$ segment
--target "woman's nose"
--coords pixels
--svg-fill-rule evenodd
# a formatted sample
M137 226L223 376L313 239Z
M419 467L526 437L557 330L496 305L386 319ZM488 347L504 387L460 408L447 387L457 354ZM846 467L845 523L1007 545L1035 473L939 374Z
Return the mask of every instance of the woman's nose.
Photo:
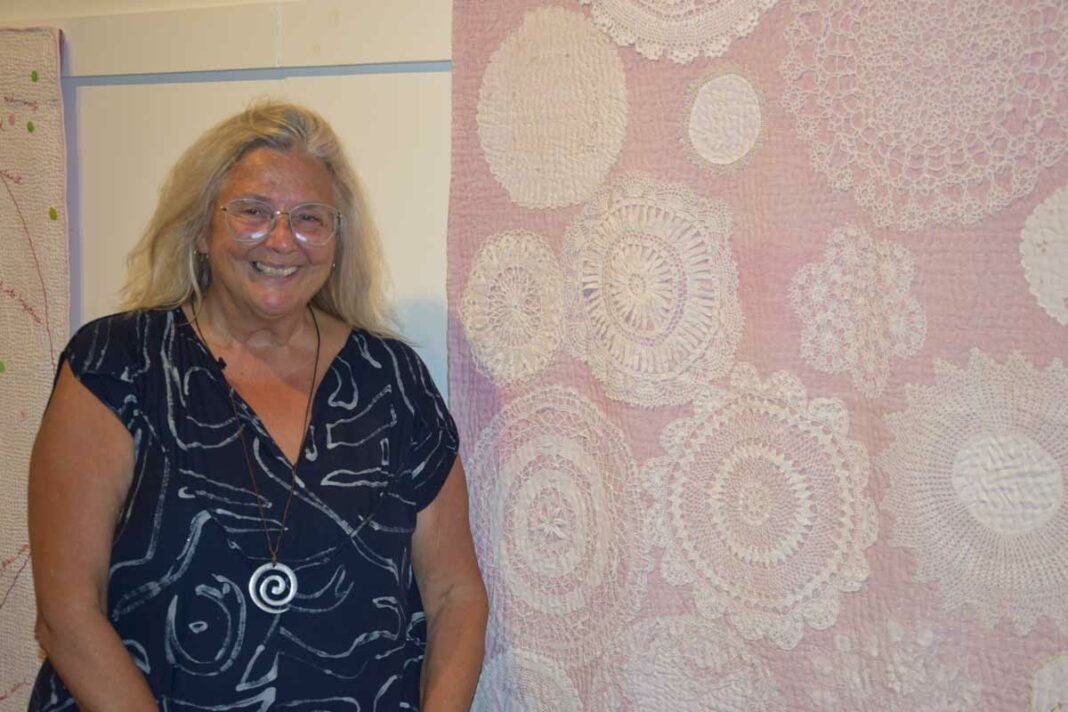
M297 240L291 229L288 211L278 211L275 216L274 223L264 240L264 245L271 249L284 252L296 249L297 245Z

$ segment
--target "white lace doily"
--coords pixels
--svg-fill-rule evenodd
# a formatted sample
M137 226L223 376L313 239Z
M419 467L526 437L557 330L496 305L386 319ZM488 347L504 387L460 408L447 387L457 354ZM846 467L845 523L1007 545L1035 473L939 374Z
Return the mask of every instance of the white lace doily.
M1060 324L1068 326L1068 187L1063 187L1037 206L1027 219L1021 235L1020 249L1023 267L1030 290L1044 310Z
M695 92L688 116L686 128L687 137L692 148L705 164L715 169L731 168L741 164L751 153L760 139L763 125L761 96L751 82L739 73L727 72L712 77L702 82Z
M663 559L663 577L675 585L692 584L699 611L713 618L725 614L746 639L766 638L784 649L792 649L801 640L805 624L818 629L828 628L837 619L840 591L857 591L870 573L865 553L877 537L875 505L867 491L869 468L867 453L858 442L848 439L848 413L837 399L808 399L801 381L783 371L762 382L751 365L739 364L732 373L730 389L705 391L694 401L695 417L676 421L666 428L660 441L667 455L647 461L642 479L658 497L659 540L668 548Z
M516 650L511 650L487 661L482 670L477 689L471 708L472 712L500 712L506 710L510 712L581 712L583 708L577 691L564 670L546 658Z
M889 477L889 490L883 506L893 519L890 544L911 549L915 559L915 579L937 585L945 609L971 604L982 623L990 627L1006 617L1020 634L1028 633L1042 614L1068 632L1068 606L1064 606L1068 582L1068 507L1064 507L1065 474L1068 462L1068 372L1058 359L1040 371L1016 351L1002 365L975 349L963 370L941 361L935 361L935 383L930 386L908 386L906 410L887 416L893 440L877 461Z
M1032 677L1029 693L1029 701L1028 712L1059 712L1068 709L1068 652L1064 652L1043 661Z
M859 204L870 211L878 225L913 230L932 224L969 224L995 212L1034 189L1040 170L1057 162L1068 147L1068 117L1063 104L1068 85L1068 6L1061 0L1034 0L1024 3L965 0L949 3L921 0L793 0L794 19L785 32L790 51L780 67L787 82L783 103L795 116L799 136L811 145L811 161L836 190L851 190Z
M563 276L554 254L538 235L524 231L511 231L492 236L478 251L462 297L461 320L477 365L498 385L510 385L528 378L541 371L553 358L560 344L564 313Z
M912 256L905 247L886 240L875 240L863 229L853 226L836 229L826 244L822 261L804 266L791 279L788 295L791 305L804 323L800 352L806 363L821 371L834 374L849 372L857 389L870 399L881 395L889 378L891 357L906 358L916 353L922 345L926 334L925 313L910 291L915 270Z
M716 712L772 712L783 709L777 685L763 661L749 651L745 643L724 624L691 616L643 619L621 635L606 651L598 665L590 698L590 712L645 712L651 710L680 710Z
M586 361L610 398L644 406L674 405L691 400L695 385L714 382L729 370L742 332L743 318L737 294L737 274L730 247L730 218L725 204L700 198L685 186L662 182L640 174L629 174L602 189L585 206L567 231L564 252L570 320L565 333L565 347L578 358Z
M809 657L813 676L806 678L809 697L819 710L879 710L887 712L970 712L979 708L983 688L962 666L958 648L952 641L941 640L926 622L909 629L893 619L878 618L879 627L855 629L834 636L834 650L828 653L817 653Z
M734 40L745 37L754 30L762 14L778 0L578 0L582 4L591 5L591 13L597 25L606 31L620 46L632 45L644 57L655 60L665 55L674 62L682 64L688 63L700 56L717 57L724 54Z
M475 539L491 600L490 638L502 647L518 646L566 665L582 664L599 654L612 633L629 622L639 608L651 562L651 542L645 521L635 463L622 433L590 401L570 388L550 387L509 403L482 433L469 466Z
M527 12L521 26L509 35L493 53L482 80L477 111L478 135L491 172L517 205L529 208L556 208L582 202L604 180L621 150L627 122L627 93L623 65L617 49L583 14L548 6Z

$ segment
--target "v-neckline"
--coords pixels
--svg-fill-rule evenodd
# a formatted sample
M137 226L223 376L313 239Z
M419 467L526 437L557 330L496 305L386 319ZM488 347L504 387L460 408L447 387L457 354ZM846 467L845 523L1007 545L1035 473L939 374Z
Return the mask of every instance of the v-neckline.
M226 377L223 368L210 348L202 338L180 305L174 309L175 319L183 326L187 336L196 344L208 368L217 376L228 391L228 397L232 397L245 410L248 418L254 421L256 428L265 434L265 438L278 456L295 472L300 463L304 458L309 439L312 435L319 396L328 374L331 372L352 339L352 330L346 337L337 351L322 370L322 376L314 387L309 408L309 417L297 452L295 461L291 461L261 417L235 386Z

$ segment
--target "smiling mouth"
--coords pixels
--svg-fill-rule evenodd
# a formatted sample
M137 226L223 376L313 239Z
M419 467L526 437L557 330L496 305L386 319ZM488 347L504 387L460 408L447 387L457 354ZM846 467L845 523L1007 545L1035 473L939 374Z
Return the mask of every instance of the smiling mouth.
M298 268L297 266L277 267L256 261L251 262L256 271L269 276L287 277L295 273Z

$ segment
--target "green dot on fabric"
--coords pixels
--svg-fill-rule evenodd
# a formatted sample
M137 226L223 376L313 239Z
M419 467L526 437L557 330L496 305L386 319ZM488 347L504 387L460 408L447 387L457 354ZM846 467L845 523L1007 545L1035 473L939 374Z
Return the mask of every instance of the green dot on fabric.
M35 131L35 124L31 121L27 121L26 127L29 132L32 133Z
M54 221L58 219L58 212L55 207L49 207L48 214L49 218Z
M0 374L4 373L6 369L6 367L3 361L1 359L0 362Z
M31 74L31 80L32 82L36 82L39 80L39 76L37 71L32 69Z

